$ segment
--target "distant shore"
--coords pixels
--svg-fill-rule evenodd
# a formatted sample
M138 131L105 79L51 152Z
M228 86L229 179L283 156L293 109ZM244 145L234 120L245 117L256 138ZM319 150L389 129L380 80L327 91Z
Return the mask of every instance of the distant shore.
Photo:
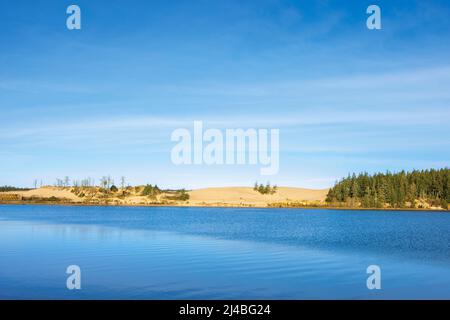
M187 205L167 204L147 204L129 205L95 204L78 203L66 202L68 203L61 202L57 203L51 202L4 202L0 201L0 205L9 206L30 206L28 205L44 206L79 207L137 207L164 207L171 208L169 207L180 208L222 208L237 209L241 208L250 209L297 209L320 210L330 210L353 211L396 211L400 212L405 211L430 212L440 212L445 213L450 211L440 208L370 208L352 207L314 206L282 207L254 206L244 206L222 205L224 206L216 205L193 205L185 204Z
M307 206L324 206L328 189L317 190L301 188L283 187L277 188L275 192L264 194L250 187L230 187L208 188L193 190L162 190L153 186L140 186L109 190L97 187L52 187L48 186L24 191L16 191L0 192L0 203L31 204L37 204L41 203L50 204L107 205L144 206L168 205L173 206L186 206L247 207L268 207L283 203L294 203Z
M209 188L187 191L161 191L156 194L144 195L145 186L135 187L129 187L112 192L106 192L97 187L80 188L70 187L48 187L41 188L24 191L16 191L0 192L0 205L52 205L69 206L152 207L207 207L212 208L216 207L225 208L282 208L352 210L408 211L449 211L438 207L410 208L364 208L348 206L336 206L328 204L325 200L329 189L311 189L287 187L279 187L273 194L262 194L253 188L247 187L227 187Z

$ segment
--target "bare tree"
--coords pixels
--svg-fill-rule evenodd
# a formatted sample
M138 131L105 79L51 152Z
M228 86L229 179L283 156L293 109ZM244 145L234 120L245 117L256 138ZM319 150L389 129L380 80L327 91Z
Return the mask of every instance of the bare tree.
M104 176L100 179L100 186L104 189L106 190L108 186L108 177Z
M56 186L59 187L60 187L64 186L64 181L61 179L57 178L56 181Z
M64 185L65 187L69 187L70 181L70 179L67 175L64 179Z
M90 187L91 185L91 179L89 176L88 178L82 179L81 182L81 186L84 187Z
M38 181L36 178L33 183L34 187L34 189L37 189Z
M107 187L109 190L114 183L114 180L112 179L110 175L108 175L107 180Z
M121 189L124 190L125 188L126 183L126 179L123 175L121 178L121 183L120 181L121 185Z

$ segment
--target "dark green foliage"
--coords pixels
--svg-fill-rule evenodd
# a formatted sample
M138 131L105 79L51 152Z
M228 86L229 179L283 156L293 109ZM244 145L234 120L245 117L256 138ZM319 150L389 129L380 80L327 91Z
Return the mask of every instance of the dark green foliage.
M188 193L183 189L180 193L179 198L180 196L180 200L185 201L189 200L190 197Z
M173 195L167 195L166 194L165 199L170 200L186 201L189 200L190 196L189 195L184 188L183 190L172 191Z
M276 185L272 187L271 187L270 183L268 183L264 186L263 184L259 184L256 182L253 189L255 191L257 191L262 194L275 194L277 190L277 186Z
M118 188L114 185L113 184L110 188L110 191L113 192L118 192Z
M153 186L150 184L149 184L145 186L144 189L141 194L144 196L149 196L153 197L161 193L161 191L158 187L157 185Z
M21 188L10 186L0 186L0 192L18 191L28 191L32 189L26 188Z
M444 168L445 169L416 170L409 172L402 171L397 173L377 173L373 175L366 173L354 174L337 182L333 188L331 188L327 196L327 202L332 203L341 203L345 204L354 203L359 203L364 208L384 207L386 204L394 208L401 208L406 207L406 202L412 204L414 200L421 199L426 201L431 204L439 203L443 208L447 209L447 204L450 203L450 169Z

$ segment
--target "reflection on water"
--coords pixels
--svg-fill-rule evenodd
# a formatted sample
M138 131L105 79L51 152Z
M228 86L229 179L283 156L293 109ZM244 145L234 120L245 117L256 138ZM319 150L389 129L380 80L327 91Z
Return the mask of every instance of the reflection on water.
M450 262L449 252L450 216L446 214L417 212L339 212L319 210L262 210L206 208L106 208L23 206L0 206L0 298L47 298L70 299L90 298L101 299L111 298L178 299L289 299L377 298L450 298ZM82 290L70 291L66 289L66 267L72 264L80 265L82 272ZM366 267L377 263L382 269L382 290L368 290L366 286Z

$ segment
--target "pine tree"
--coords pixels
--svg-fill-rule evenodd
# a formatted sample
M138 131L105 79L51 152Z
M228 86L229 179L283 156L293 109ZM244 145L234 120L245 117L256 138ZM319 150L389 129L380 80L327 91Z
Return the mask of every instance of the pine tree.
M408 172L402 171L398 173L378 173L371 175L365 173L348 175L347 177L336 182L335 186L329 190L327 197L328 203L337 202L347 205L354 205L360 202L362 207L384 207L387 203L392 207L405 207L407 201L411 206L419 198L426 201L432 205L439 204L443 207L450 202L450 169L446 168L445 169L435 170L436 169Z

